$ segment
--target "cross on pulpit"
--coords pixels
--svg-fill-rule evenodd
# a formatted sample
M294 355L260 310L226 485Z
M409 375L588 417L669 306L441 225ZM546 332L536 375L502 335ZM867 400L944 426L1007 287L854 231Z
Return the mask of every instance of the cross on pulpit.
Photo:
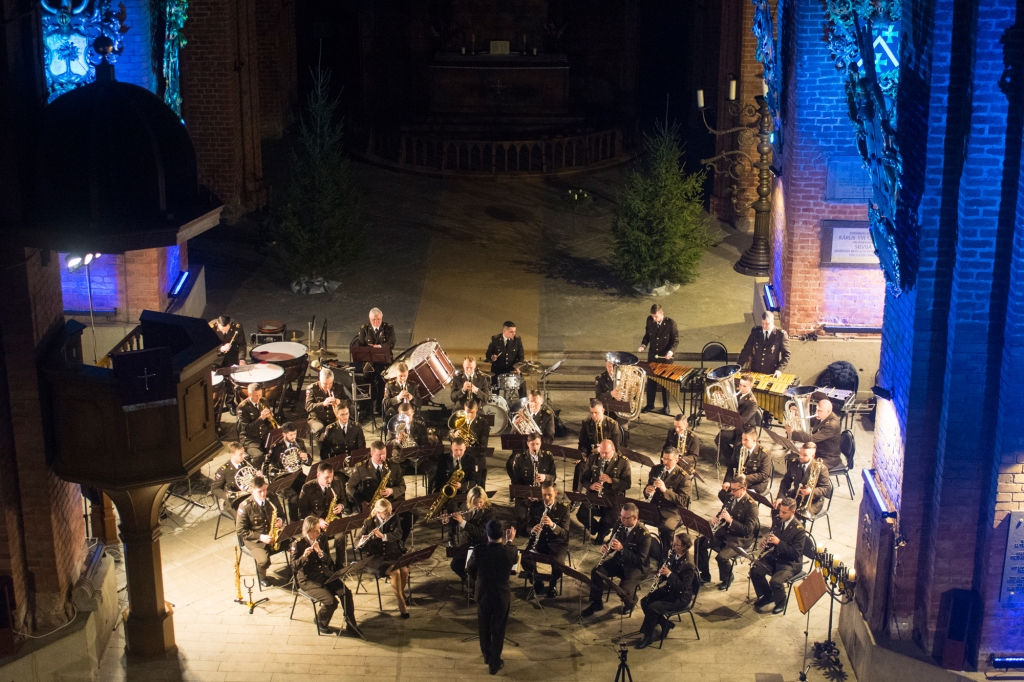
M144 366L143 374L135 377L144 380L144 390L149 392L148 379L150 378L154 378L158 375L148 373L148 368Z
M506 86L502 85L500 78L499 78L496 83L491 85L492 88L495 89L497 95L501 96L501 92Z

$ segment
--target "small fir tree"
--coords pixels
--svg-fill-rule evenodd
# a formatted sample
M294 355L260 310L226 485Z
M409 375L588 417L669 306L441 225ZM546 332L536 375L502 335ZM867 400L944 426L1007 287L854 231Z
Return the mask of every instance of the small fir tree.
M615 262L620 276L635 289L647 292L668 282L682 284L695 281L704 251L711 243L702 203L703 171L687 175L681 164L682 151L678 141L677 126L668 128L659 123L654 134L645 138L645 157L642 168L631 175L620 195L611 230L615 241Z

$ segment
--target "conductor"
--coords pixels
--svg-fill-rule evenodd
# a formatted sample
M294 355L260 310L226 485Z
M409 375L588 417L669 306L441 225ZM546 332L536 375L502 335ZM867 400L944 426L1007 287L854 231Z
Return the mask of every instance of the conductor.
M504 532L502 523L495 518L486 523L487 543L472 547L467 563L467 573L476 577L475 596L478 608L478 625L481 651L492 676L505 666L501 656L509 613L511 596L509 578L518 558L518 550L511 544L516 535L513 527Z

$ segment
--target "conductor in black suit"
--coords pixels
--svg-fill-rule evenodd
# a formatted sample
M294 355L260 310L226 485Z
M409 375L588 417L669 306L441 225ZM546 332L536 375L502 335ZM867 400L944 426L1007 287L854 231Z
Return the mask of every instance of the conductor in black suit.
M673 363L672 357L678 344L678 331L675 321L666 317L661 304L654 304L651 308L651 312L646 322L645 334L638 350L642 352L647 349L648 355L647 362ZM648 381L646 391L646 405L643 411L648 412L654 411L655 395L659 386L656 382ZM666 388L661 387L663 407L662 414L669 414L668 393Z
M515 528L505 531L501 522L493 519L486 524L487 543L473 547L467 563L467 573L475 576L475 598L478 608L478 624L481 652L492 676L505 665L501 657L511 600L510 576L518 558L518 550L511 544L515 537Z

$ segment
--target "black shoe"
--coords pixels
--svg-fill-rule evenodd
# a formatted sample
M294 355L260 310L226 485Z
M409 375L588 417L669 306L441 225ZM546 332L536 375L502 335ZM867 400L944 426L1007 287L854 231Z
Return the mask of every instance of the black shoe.
M632 613L632 607L625 604L622 604L620 613L625 616L629 617Z
M658 414L665 415L669 415L670 413L668 408L667 407L663 407L662 409L657 411L656 413Z
M325 634L337 634L337 629L327 625L318 624L318 628L320 633Z
M548 598L557 598L557 592L556 587L552 586L547 589L545 596Z
M756 608L761 608L767 605L772 602L772 598L770 594L760 597L754 602L753 606Z
M652 637L647 635L643 635L641 639L637 643L635 646L636 649L643 649L649 646L652 642Z
M489 657L486 655L483 656L484 660L486 666L487 664L489 667Z
M591 541L593 545L598 546L603 545L604 541L602 537L598 536Z
M776 604L772 611L773 614L777 615L782 614L785 610L785 602L780 604Z
M643 413L649 413L654 411L654 408L650 406L646 406L640 411Z
M731 574L727 579L723 580L718 586L718 590L723 591L727 591L731 585L733 580L733 576Z
M500 659L493 665L489 665L489 671L491 675L495 675L500 670L504 667L504 661Z
M594 602L586 608L581 612L581 616L586 617L591 617L594 613L603 609L603 604Z
M403 619L409 619L411 615L408 611L399 615Z
M699 575L703 584L707 584L711 582L711 577L710 573L703 573Z
M675 627L675 623L670 620L666 620L667 628L669 631ZM664 626L663 629L665 629Z
M273 587L273 586L269 580L264 578L265 579L260 579L260 586L263 588L269 588Z

